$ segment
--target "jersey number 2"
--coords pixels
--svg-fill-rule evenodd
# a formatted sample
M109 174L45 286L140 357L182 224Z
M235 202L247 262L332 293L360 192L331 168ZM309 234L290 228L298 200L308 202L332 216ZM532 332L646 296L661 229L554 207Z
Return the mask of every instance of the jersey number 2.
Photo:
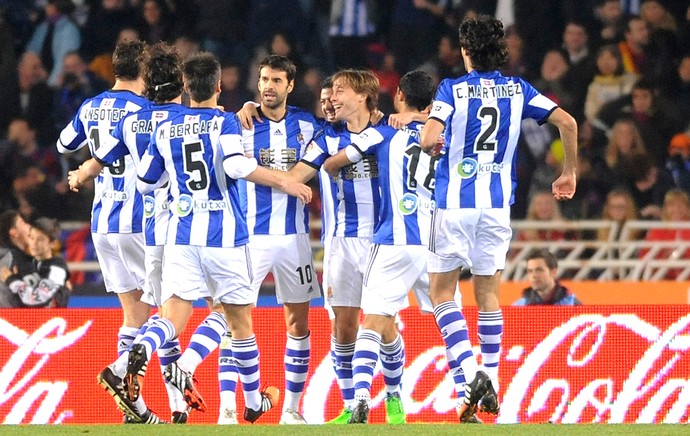
M498 126L499 112L496 107L488 106L482 106L478 112L477 117L481 122L481 131L475 142L475 153L482 152L491 152L495 153L497 150L496 132Z

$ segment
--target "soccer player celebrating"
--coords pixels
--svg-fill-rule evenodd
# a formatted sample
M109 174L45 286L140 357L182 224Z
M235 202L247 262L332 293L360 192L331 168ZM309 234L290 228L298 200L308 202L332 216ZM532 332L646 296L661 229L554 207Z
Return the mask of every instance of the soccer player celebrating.
M136 169L132 155L115 161L96 177L91 226L92 236L107 291L117 294L123 309L123 323L118 336L118 355L126 351L149 316L150 306L140 300L145 281L144 260L143 211L141 195L136 191ZM140 75L140 57L144 49L144 43L136 41L118 43L113 55L113 68L117 79L113 88L85 101L70 124L62 130L56 147L60 153L72 153L87 144L92 157L106 141L118 121L129 113L137 111L149 103L141 94L143 85ZM158 417L148 410L141 413L131 413L135 422L158 422Z
M305 204L299 205L296 199L276 189L249 182L240 182L240 193L247 212L253 280L252 285L256 298L267 273L271 271L275 279L277 300L284 305L287 333L287 339L284 359L286 387L280 424L307 424L299 409L299 403L306 380L310 357L310 334L308 325L309 303L311 299L319 296L318 285L315 279L308 229L309 215ZM259 63L259 77L258 88L261 100L258 110L258 119L251 128L242 130L245 155L254 157L260 166L286 172L303 156L306 146L321 127L321 123L310 113L287 105L287 97L294 87L296 67L287 57L270 55ZM235 404L222 401L229 397L221 390L221 423L235 415Z
M498 366L503 325L503 319L498 301L500 274L503 269L512 233L510 226L510 207L514 200L515 175L514 166L521 120L527 117L554 124L559 130L565 151L562 174L552 185L553 196L560 200L573 198L576 186L577 130L575 119L521 78L502 76L497 70L508 59L503 24L493 17L481 16L463 21L459 30L463 61L468 74L456 79L445 79L440 85L427 122L421 132L421 147L428 152L433 152L440 134L445 131L444 153L437 166L435 197L436 205L429 244L432 254L429 261L430 291L435 317L451 355L461 366L467 379L465 401L459 412L461 422L471 421L478 407L492 413L498 413L498 402L493 388L498 386ZM475 297L479 307L478 332L484 370L479 370L468 339L466 323L460 309L453 301L453 294L463 266L471 268L474 281Z
M245 404L244 419L253 423L279 400L279 391L271 386L259 392L259 354L252 326L251 312L255 299L251 286L251 269L247 247L248 233L245 215L241 209L237 183L240 178L280 189L305 203L311 200L311 189L304 185L287 180L280 172L258 166L255 158L245 158L237 118L216 108L220 85L220 65L214 57L206 52L189 57L183 66L184 86L191 99L190 107L158 125L138 170L138 189L145 194L169 181L172 213L168 227L163 268L164 277L178 277L174 282L164 280L162 285L163 317L150 324L140 343L131 347L125 380L135 386L124 386L127 392L138 392L137 374L147 363L153 352L166 342L178 336L185 326L192 312L192 302L200 297L201 283L205 283L214 299L222 304L232 335L232 351L244 390ZM191 373L176 365L168 365L165 377L182 391L190 407L203 408L203 401L194 387Z

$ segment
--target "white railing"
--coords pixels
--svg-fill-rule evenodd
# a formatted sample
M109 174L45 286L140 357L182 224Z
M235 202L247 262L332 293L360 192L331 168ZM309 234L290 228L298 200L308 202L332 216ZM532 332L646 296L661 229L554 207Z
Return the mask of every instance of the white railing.
M577 235L571 240L543 241L512 241L506 267L502 276L505 281L523 281L527 279L525 268L527 258L534 249L546 248L559 257L559 277L577 281L584 280L609 281L615 280L638 281L657 281L667 279L667 274L672 271L674 280L690 280L690 259L683 259L683 254L690 249L690 241L660 241L630 240L631 235L645 232L653 228L670 229L690 229L690 222L633 221L626 223L620 231L616 222L597 220L553 222L541 222L516 220L512 222L514 237L522 230L545 231L562 231ZM69 268L73 271L94 272L100 269L97 261L68 262ZM595 238L598 230L607 229L610 236L608 241L586 240L581 238L583 234ZM62 223L63 230L76 230L84 227L85 223L77 222ZM312 239L312 249L316 255L322 248L319 239ZM311 225L314 230L320 229L320 220L312 220ZM322 263L316 259L314 266L317 271L322 271ZM612 238L617 234L621 235L617 241ZM665 258L658 258L662 253Z
M513 221L512 225L515 236L521 230L544 230L572 232L579 234L590 234L594 238L598 230L609 229L609 241L585 240L578 236L572 240L548 241L512 241L507 264L503 274L503 280L526 280L526 259L534 249L546 248L559 257L559 277L574 280L591 280L604 281L617 280L640 281L657 281L667 279L667 274L671 271L674 280L690 280L690 259L683 259L683 254L690 249L690 241L677 240L673 241L647 241L643 239L631 240L632 235L643 233L654 228L684 230L690 229L690 222L629 221L620 230L615 222L597 220L591 221L555 222ZM618 239L614 241L613 236L620 234Z

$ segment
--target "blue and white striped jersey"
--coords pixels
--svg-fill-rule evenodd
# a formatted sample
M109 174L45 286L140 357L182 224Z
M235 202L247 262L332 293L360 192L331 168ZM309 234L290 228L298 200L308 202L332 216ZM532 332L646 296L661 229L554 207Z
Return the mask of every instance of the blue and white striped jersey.
M376 30L373 17L374 12L371 8L370 0L340 0L335 2L331 6L331 14L330 21L329 36L358 36L362 37L374 34Z
M385 245L424 245L428 243L433 206L434 172L439 156L432 157L422 151L418 143L418 127L422 123L412 123L402 130L396 130L391 127L366 130L363 134L367 134L367 139L348 146L347 154L352 160L352 156L364 157L370 155L375 155L378 164L381 195L381 204L379 221L374 234L373 243ZM416 139L406 132L417 133Z
M151 135L158 124L186 107L177 103L157 104L150 102L147 106L138 111L126 116L118 122L111 134L111 138L101 147L97 150L95 158L105 165L110 165L115 161L129 154L133 157L134 163L138 166L141 158L146 152L151 141ZM144 232L147 246L165 245L165 241L169 216L169 191L167 187L157 189L152 193L145 194L143 200Z
M100 234L111 233L140 233L142 229L143 203L142 196L136 191L136 167L130 154L115 161L101 172L95 180L94 198L93 202L91 232ZM80 108L71 123L63 129L57 143L57 148L60 153L70 153L78 150L88 144L91 155L95 156L96 152L108 139L117 122L129 113L137 111L148 104L148 100L129 91L119 90L120 91L109 90L85 101Z
M522 119L533 118L542 123L557 106L554 102L541 94L527 82L517 77L506 77L495 71L482 73L475 71L459 78L443 80L439 86L429 117L445 123L445 155L440 160L437 168L435 197L437 208L504 208L513 204L515 187L517 183L515 168L516 151Z
M333 236L371 238L378 221L380 202L379 179L379 170L374 156L367 156L360 161L345 167L341 171L336 181L337 185L337 193L336 222ZM351 144L359 134L349 132L344 122L325 126L323 134L316 137L308 146L302 161L319 170L326 159ZM387 128L387 126L377 126L372 129Z
M338 202L337 191L338 193L337 184L322 167L319 171L319 180L321 199L321 218L322 222L321 239L321 243L324 244L327 238L332 238L335 232L336 222L336 214Z
M254 157L260 166L277 170L288 171L302 158L307 145L322 125L312 114L296 107L288 106L286 116L279 121L272 121L259 112L263 122L254 124L254 128L250 130L242 129L245 156ZM274 188L240 180L240 193L243 203L246 207L247 223L250 234L263 234L284 235L308 233L309 215L307 205L301 205L298 199Z
M189 245L207 247L234 247L248 243L248 233L245 216L241 208L237 181L227 176L223 169L225 158L244 154L241 138L241 128L235 115L210 108L184 108L168 120L160 123L154 131L151 143L138 168L138 177L141 182L154 185L167 173L172 200L170 204L171 212L166 241L166 245Z

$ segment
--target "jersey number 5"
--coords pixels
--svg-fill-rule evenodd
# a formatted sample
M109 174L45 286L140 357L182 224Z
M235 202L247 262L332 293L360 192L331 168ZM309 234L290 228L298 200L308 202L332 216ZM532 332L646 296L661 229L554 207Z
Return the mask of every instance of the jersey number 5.
M207 189L209 180L208 169L204 160L203 159L203 146L201 142L197 141L195 142L183 143L184 163L184 172L189 175L189 180L185 183L190 191L201 191Z

